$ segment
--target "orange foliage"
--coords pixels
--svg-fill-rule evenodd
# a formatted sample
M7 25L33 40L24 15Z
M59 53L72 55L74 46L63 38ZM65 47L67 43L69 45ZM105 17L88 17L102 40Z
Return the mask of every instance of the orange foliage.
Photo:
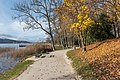
M120 39L111 39L113 40L108 40L100 42L98 42L94 44L87 46L87 52L83 53L82 52L81 48L80 50L79 48L76 52L76 56L80 57L83 61L87 62L91 65L92 65L94 73L94 75L98 77L99 79L100 80L119 80L120 78Z

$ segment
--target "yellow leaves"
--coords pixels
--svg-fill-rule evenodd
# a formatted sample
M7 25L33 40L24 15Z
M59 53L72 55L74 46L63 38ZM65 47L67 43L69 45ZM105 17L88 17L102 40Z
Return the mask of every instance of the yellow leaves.
M91 26L92 23L93 25L94 21L90 18L89 17L86 21L86 25L89 26Z
M84 19L87 19L88 17L88 15L85 15Z
M84 30L89 27L91 26L91 25L94 21L92 19L88 18L87 20L83 20L83 21L81 20L80 19L78 23L73 23L71 26L72 30L73 28L76 29L74 28Z
M80 24L78 23L76 23L76 27L80 27Z
M92 26L90 25L94 23L94 22L91 18L90 19L88 15L83 16L83 15L80 14L76 17L78 18L78 22L72 24L71 26L72 30L73 28L76 29L74 28L84 30L89 27Z
M86 2L86 0L81 0L81 2Z
M80 24L79 23L75 23L71 25L71 28L79 28L80 26Z
M71 3L67 2L64 3L68 6L71 6Z
M64 11L66 12L63 12L64 15L70 18L66 19L66 17L63 17L63 20L61 21L66 20L68 20L69 21L70 19L70 23L67 23L67 25L71 24L70 29L71 30L75 29L74 30L80 29L83 30L87 29L90 25L91 27L91 25L94 21L90 18L89 17L89 10L87 5L85 5L86 0L64 0L64 4L66 5L63 5L65 9ZM73 22L74 20L74 24Z
M89 8L85 5L84 5L82 6L81 7L82 10L87 10Z
M93 23L95 22L90 18L89 17L88 7L85 5L83 5L79 8L81 8L81 12L79 13L77 17L78 21L76 25L76 23L74 24L73 24L72 28L75 28L76 27L82 30L84 30L90 26L91 26L92 22ZM84 1L86 0L83 0ZM82 0L81 0L81 1L82 1Z
M84 30L88 27L83 25L81 28L83 30Z
M91 24L95 23L94 22L91 18L89 18L88 14L84 15L86 14L82 15L80 14L76 17L78 18L79 28L82 28L80 29L84 30L88 27L92 25ZM80 27L80 25L81 25L81 26Z
M82 18L84 17L80 14L78 14L77 18L80 20L84 19Z

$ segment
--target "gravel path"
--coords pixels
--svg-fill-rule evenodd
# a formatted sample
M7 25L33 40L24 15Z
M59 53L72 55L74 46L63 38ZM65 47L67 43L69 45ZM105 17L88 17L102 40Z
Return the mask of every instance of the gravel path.
M49 54L47 54L45 58L40 58L33 63L35 64L32 64L32 65L28 67L28 69L23 72L20 76L15 79L16 80L76 80L75 78L75 74L73 69L69 63L70 62L65 55L65 54L69 49L65 50L63 50L52 52ZM54 57L50 57L50 55L54 55Z

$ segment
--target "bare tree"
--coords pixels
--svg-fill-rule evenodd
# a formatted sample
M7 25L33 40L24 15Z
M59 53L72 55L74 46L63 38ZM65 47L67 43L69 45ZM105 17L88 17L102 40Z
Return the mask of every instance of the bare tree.
M16 13L15 18L15 19L19 19L21 21L25 22L28 26L24 28L27 29L32 29L30 28L35 29L42 29L44 31L50 36L53 49L54 50L55 50L55 46L53 36L52 30L51 17L53 16L55 8L56 8L55 6L60 3L56 2L58 1L52 0L26 0L22 1L18 3L15 4L13 10L15 10Z

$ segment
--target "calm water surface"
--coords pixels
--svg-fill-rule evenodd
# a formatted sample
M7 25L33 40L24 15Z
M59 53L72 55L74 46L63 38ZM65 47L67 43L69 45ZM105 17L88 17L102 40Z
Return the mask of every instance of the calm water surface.
M2 47L6 48L4 47L13 48L19 48L19 44L0 44L0 47L4 48Z
M18 58L14 58L8 54L3 54L5 55L0 56L0 73L2 73L10 69L15 66L15 65L19 63L20 59Z
M20 59L19 58L15 58L10 55L11 54L6 53L2 55L0 55L0 73L2 73L10 69L20 62ZM19 45L21 44L0 44L0 48L19 48ZM26 45L31 45L29 44L23 44Z
M0 47L4 48L8 47L6 48L18 48L20 47L18 46L22 44L12 44L13 43L9 44L0 44ZM27 43L25 43L21 45L31 45Z

